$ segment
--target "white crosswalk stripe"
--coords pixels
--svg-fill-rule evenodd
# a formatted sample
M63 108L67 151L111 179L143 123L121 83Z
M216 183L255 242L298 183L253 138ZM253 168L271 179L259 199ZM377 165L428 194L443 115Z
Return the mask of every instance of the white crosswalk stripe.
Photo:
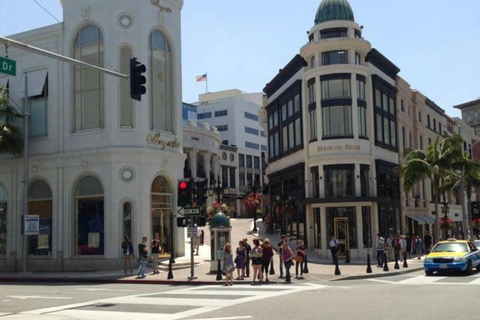
M271 285L259 287L241 286L228 287L212 286L191 287L169 291L165 291L154 293L100 299L83 303L78 303L23 312L22 314L32 316L45 314L65 317L75 319L94 320L107 318L111 320L124 320L139 319L146 317L151 320L170 320L183 319L235 305L265 298L270 298L305 291L328 288L328 286L315 284L306 284L304 285Z
M368 281L388 284L403 285L480 285L480 277L476 275L474 276L433 276L427 277L422 275L420 276L412 276L406 279L404 276L398 278L378 279L368 279Z

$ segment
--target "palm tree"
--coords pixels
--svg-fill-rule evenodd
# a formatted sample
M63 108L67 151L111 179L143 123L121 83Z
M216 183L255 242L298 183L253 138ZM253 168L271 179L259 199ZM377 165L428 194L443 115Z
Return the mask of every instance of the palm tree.
M23 151L24 144L22 130L18 127L12 124L15 119L22 118L23 116L19 114L13 112L8 106L8 97L4 91L3 92L0 87L0 155L5 154L10 154L15 156L22 155Z
M402 157L402 163L398 168L398 173L403 179L403 188L405 192L409 192L413 188L415 184L426 179L430 179L433 183L435 210L435 219L433 231L433 237L434 241L439 241L439 213L438 208L440 196L440 191L442 184L444 178L455 176L454 164L458 163L462 157L462 148L463 140L460 135L454 135L441 140L439 135L433 143L428 146L427 150L408 150Z

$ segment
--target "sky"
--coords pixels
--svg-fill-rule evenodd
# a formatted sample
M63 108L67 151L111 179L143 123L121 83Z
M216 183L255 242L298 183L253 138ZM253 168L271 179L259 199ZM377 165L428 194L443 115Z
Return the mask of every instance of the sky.
M182 12L182 60L183 102L198 102L198 95L206 91L205 82L197 83L194 77L208 72L208 88L210 92L232 89L239 89L246 92L261 92L265 86L300 50L308 41L306 31L313 27L316 10L322 0L185 0ZM356 22L364 26L363 37L402 70L398 74L412 86L435 102L451 116L462 115L452 106L480 98L480 0L349 0L354 12ZM32 0L0 0L0 36L6 36L56 23L55 19L45 12ZM58 19L62 22L62 9L59 0L37 0ZM130 0L149 5L148 0ZM0 45L0 56L4 55L3 49Z

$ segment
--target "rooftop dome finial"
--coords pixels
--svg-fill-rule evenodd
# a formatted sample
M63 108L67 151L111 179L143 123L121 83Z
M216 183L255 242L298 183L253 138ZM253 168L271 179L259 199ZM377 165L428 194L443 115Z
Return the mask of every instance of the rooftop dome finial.
M323 0L319 6L316 13L315 20L315 24L317 24L328 21L335 20L345 20L354 21L354 16L353 11L350 5L347 0Z

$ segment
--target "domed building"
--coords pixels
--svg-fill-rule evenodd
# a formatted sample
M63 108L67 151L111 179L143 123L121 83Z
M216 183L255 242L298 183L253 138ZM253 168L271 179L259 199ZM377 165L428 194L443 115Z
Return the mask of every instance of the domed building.
M277 214L283 230L293 238L304 239L308 246L327 256L329 237L333 235L339 240L339 258L364 256L367 247L371 247L377 231L383 235L400 234L403 230L401 225L399 184L393 169L398 166L397 103L396 77L400 70L362 37L362 27L355 22L353 11L347 0L323 0L315 15L314 24L308 33L308 42L300 51L264 88L266 96L265 113L269 144L269 166L267 170L272 208Z

